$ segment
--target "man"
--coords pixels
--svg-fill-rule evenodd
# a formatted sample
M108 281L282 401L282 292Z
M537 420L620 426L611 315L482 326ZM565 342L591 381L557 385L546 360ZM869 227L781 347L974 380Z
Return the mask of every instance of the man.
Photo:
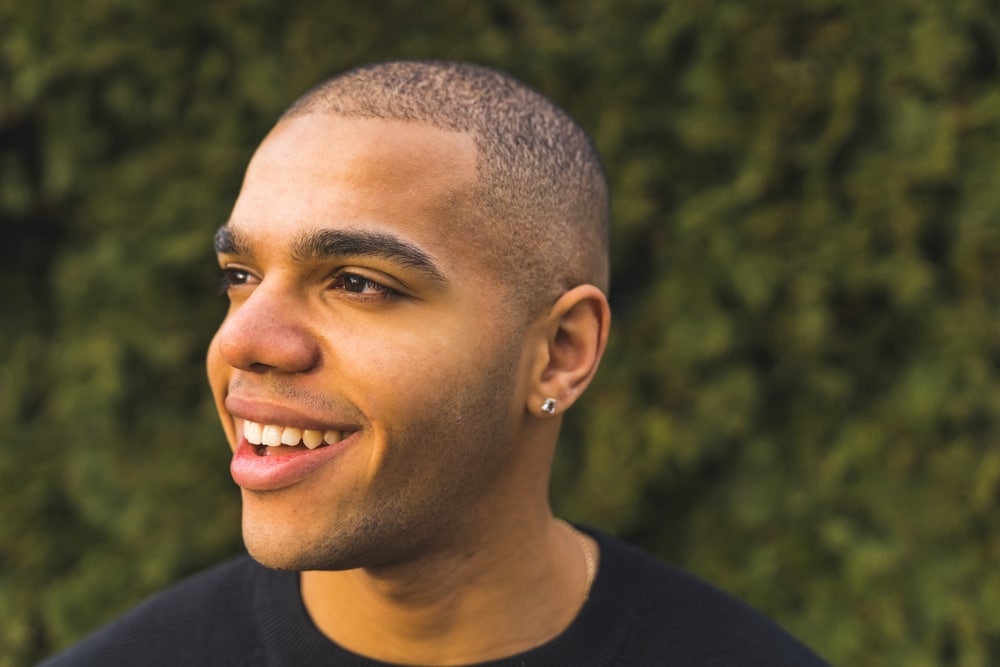
M606 178L587 135L547 99L507 76L478 66L440 62L397 62L356 69L314 88L287 111L253 156L231 217L215 236L230 309L208 353L208 373L220 418L233 453L231 474L242 490L244 538L249 555L188 580L152 600L50 663L54 665L768 665L819 665L821 661L770 622L735 600L597 532L584 531L552 517L547 499L549 474L562 415L586 389L601 359L609 329Z

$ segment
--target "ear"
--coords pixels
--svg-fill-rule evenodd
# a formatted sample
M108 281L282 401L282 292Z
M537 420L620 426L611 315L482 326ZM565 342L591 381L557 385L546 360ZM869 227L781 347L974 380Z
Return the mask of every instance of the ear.
M607 297L598 287L589 284L578 286L566 292L554 303L544 321L544 340L539 341L538 351L532 371L532 387L528 395L528 412L543 419L564 412L584 391L595 374L606 346L611 317ZM551 412L543 408L549 398L556 402Z

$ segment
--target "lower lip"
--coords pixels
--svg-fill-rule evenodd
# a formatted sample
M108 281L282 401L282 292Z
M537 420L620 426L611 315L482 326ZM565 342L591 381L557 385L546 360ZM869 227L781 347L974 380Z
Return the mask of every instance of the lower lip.
M305 480L334 459L345 450L357 435L356 433L339 442L312 450L295 452L281 455L258 455L256 446L252 445L244 438L236 449L230 467L232 477L238 486L248 491L274 491L293 486Z

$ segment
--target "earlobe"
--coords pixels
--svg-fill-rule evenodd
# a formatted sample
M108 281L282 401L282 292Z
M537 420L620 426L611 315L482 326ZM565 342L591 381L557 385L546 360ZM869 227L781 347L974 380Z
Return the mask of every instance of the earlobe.
M610 311L606 297L600 289L592 285L580 285L566 292L555 302L550 310L546 325L544 345L534 377L534 386L530 392L528 410L542 418L560 414L570 407L588 386L597 369L606 345L610 321Z

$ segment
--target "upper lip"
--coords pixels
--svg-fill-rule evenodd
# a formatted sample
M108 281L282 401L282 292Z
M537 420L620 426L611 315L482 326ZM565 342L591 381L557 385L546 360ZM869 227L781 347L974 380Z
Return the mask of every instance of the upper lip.
M293 407L278 405L265 401L245 398L234 394L229 394L225 399L226 410L235 418L248 420L262 424L296 427L304 429L323 430L355 431L360 430L360 426L356 423L338 418L332 419L328 416L318 417Z

